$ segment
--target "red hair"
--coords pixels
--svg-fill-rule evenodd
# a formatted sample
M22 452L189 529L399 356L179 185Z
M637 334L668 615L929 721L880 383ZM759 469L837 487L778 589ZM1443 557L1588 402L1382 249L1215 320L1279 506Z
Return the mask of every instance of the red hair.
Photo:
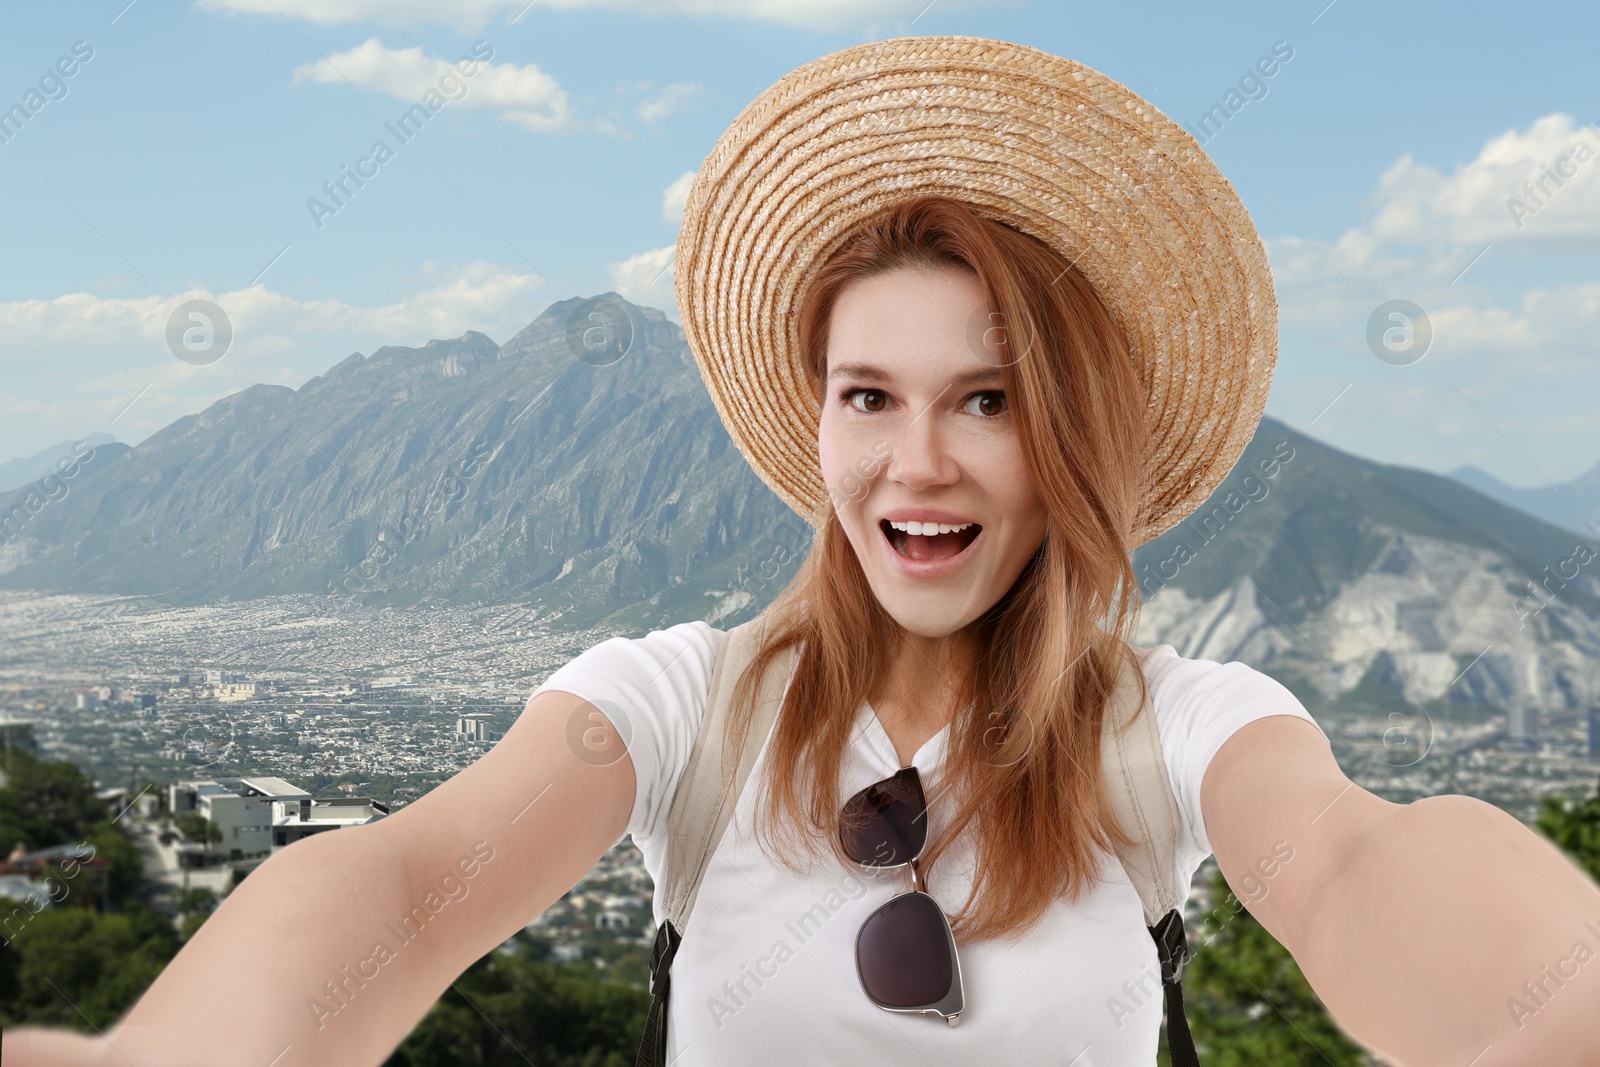
M1099 751L1102 714L1139 607L1129 543L1144 477L1145 395L1122 334L1088 281L1050 246L949 197L923 196L897 202L861 224L811 278L798 318L807 376L821 402L829 315L850 282L901 268L967 270L980 281L1000 330L991 335L1000 351L1004 386L1026 460L1047 514L1047 536L1009 590L971 625L979 644L976 668L958 683L959 706L972 705L952 722L942 782L924 784L931 801L948 790L958 804L946 834L929 842L925 872L969 825L977 832L973 891L951 923L958 940L1022 935L1059 896L1077 900L1115 840L1128 841L1103 804ZM795 676L773 732L757 839L796 836L814 858L825 841L846 869L856 869L839 843L840 769L857 713L887 673L900 628L876 599L836 513L830 507L808 557L768 610L769 638L737 684L731 725L744 735L758 678L782 649L800 645ZM788 854L776 860L799 872Z

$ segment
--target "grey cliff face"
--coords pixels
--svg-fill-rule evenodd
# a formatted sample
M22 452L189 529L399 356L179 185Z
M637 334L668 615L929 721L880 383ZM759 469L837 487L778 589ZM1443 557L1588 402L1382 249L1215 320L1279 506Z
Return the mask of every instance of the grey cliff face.
M5 527L0 587L145 594L172 605L296 592L332 594L406 606L428 596L451 603L537 599L545 611L577 624L609 617L620 623L709 617L738 591L739 567L759 564L772 537L809 538L809 530L754 476L723 430L677 327L659 312L606 296L557 303L502 347L480 333L349 357L297 390L260 384L225 398L112 458L105 449L49 498L30 486L0 496L0 516L19 515Z

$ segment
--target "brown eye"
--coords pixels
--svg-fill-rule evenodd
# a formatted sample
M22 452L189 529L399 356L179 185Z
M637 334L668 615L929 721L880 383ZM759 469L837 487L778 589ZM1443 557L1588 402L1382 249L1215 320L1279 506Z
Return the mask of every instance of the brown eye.
M858 410L875 412L882 409L877 406L862 407L853 402L857 396L869 396L878 398L880 405L884 396L882 392L876 390L862 389L850 389L843 392L840 397L847 403Z
M986 391L972 394L968 399L969 405L972 400L979 400L984 406L983 410L973 413L989 417L997 417L1008 410L1004 391Z

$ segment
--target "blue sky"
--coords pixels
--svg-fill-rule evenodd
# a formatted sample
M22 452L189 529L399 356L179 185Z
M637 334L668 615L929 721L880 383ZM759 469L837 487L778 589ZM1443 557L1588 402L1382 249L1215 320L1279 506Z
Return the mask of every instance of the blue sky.
M973 34L1017 41L1079 60L1117 79L1190 128L1273 48L1293 55L1233 99L1238 110L1203 145L1243 197L1266 243L1280 297L1281 353L1267 412L1348 452L1443 472L1469 462L1523 487L1572 479L1600 459L1600 79L1591 54L1598 18L1582 5L1455 0L1398 5L1361 0L1205 5L1074 0L516 0L206 0L193 4L98 2L12 6L0 15L0 109L22 104L28 117L0 123L0 460L99 431L131 443L253 381L297 386L351 353L481 330L502 343L553 301L613 289L676 317L668 259L688 178L729 122L760 91L797 65L857 42L907 34ZM188 299L212 299L227 311L235 336L224 358L198 366L175 358L165 342L171 312ZM1398 298L1425 309L1433 339L1421 360L1379 359L1366 339L1373 310ZM444 105L403 144L386 127L432 88ZM370 174L332 213L307 207L345 166ZM1521 189L1553 165L1568 175L1534 202ZM448 66L475 53L485 61L451 82ZM380 137L393 158L370 159Z

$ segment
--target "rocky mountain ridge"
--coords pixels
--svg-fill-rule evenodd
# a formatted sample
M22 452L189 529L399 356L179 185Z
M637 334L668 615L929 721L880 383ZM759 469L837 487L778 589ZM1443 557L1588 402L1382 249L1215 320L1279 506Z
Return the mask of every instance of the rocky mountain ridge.
M754 474L725 433L676 324L610 293L557 302L502 346L481 333L352 355L297 389L257 384L173 423L137 446L105 444L60 484L34 483L0 496L0 588L136 594L170 606L304 592L391 605L518 603L563 626L607 625L637 632L697 618L725 627L752 617L786 581L810 547L812 532ZM1286 681L1310 707L1404 699L1446 714L1571 714L1600 701L1600 543L1520 511L1447 477L1349 456L1267 417L1232 473L1198 512L1133 554L1144 600L1138 643L1172 643L1183 656L1245 661Z

